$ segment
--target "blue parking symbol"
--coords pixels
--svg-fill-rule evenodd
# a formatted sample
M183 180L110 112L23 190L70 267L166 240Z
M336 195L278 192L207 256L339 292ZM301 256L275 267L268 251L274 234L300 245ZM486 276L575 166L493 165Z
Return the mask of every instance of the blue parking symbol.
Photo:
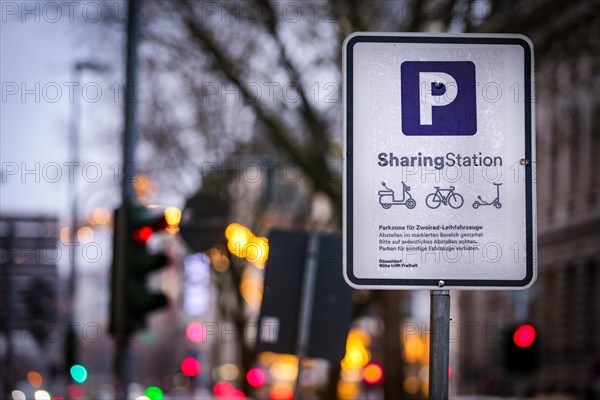
M445 61L441 62L421 61L406 61L401 64L402 131L406 135L427 136L450 135L465 136L474 135L477 131L475 64L470 61Z

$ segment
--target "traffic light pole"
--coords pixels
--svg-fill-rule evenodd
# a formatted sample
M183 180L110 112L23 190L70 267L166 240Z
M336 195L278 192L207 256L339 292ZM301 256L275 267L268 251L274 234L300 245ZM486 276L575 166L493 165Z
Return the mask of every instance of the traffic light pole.
M126 326L125 304L126 288L125 281L127 277L126 271L127 263L126 228L131 206L134 201L134 195L131 172L135 162L135 146L137 135L136 107L137 103L135 96L138 85L137 74L137 47L139 39L139 26L140 4L139 0L129 0L127 32L126 68L126 85L124 119L125 127L123 134L123 160L121 180L122 188L122 206L115 224L115 231L121 232L121 240L115 242L115 282L121 282L113 289L115 304L115 331L114 366L115 382L117 398L128 398L128 388L131 378L129 336Z
M119 240L114 240L115 246L115 262L113 266L115 278L112 281L113 287L113 302L112 311L114 314L114 365L115 387L117 398L128 398L128 387L131 380L129 361L129 334L126 327L127 323L125 308L126 288L125 279L127 279L126 268L126 250L125 235L121 234ZM120 211L115 213L115 234L126 231L126 218L124 210L128 207L122 206Z
M449 332L450 310L450 296L448 290L431 290L431 296L430 319L430 345L429 388L429 399L434 400L448 400L448 379L449 357Z
M4 398L8 399L10 397L14 381L13 364L13 336L12 332L13 326L14 303L13 276L15 255L14 240L15 228L13 223L10 223L6 232L6 236L3 236L1 240L8 245L4 257L0 258L0 274L3 274L2 285L0 288L4 294L4 313L0 328L4 332L6 345L3 356L0 354L1 365L3 369L2 378L2 390L0 394Z

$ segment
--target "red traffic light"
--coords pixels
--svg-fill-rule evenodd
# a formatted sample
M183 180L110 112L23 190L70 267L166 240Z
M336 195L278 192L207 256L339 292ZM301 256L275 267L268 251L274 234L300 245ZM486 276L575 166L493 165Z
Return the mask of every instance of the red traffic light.
M140 228L133 231L133 239L137 242L141 244L146 244L148 241L152 236L154 232L153 229L148 226L144 226Z
M536 329L532 325L528 324L522 324L516 328L513 337L513 341L515 345L521 348L527 348L531 346L535 340L536 336Z

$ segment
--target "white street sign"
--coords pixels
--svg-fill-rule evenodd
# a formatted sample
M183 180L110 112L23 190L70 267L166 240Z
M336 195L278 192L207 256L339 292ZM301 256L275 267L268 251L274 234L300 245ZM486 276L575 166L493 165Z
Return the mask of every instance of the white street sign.
M347 37L343 46L344 113L345 150L344 158L344 276L351 286L362 289L522 289L532 285L537 276L536 253L535 161L534 120L532 101L533 73L533 47L529 39L522 35L422 34L356 33Z

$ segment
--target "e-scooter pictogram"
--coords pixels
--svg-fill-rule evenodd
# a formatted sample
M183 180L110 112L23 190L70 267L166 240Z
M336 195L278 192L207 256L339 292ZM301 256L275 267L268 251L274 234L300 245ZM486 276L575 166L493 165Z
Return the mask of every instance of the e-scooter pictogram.
M410 187L403 182L402 183L403 189L402 193L402 197L400 199L396 199L394 190L391 189L386 186L385 182L381 182L385 190L378 191L380 205L385 209L389 209L393 205L405 205L408 209L412 209L416 206L416 202L409 193Z
M500 203L499 186L503 184L501 183L492 183L496 186L497 192L496 198L490 202L487 202L482 199L480 195L477 196L478 201L477 199L473 204L473 208L477 209L478 207L483 205L484 206L492 205L498 209L502 208L502 204Z
M426 198L426 204L429 208L434 209L438 208L441 204L448 205L452 208L457 209L461 207L464 202L464 198L459 194L455 192L455 186L451 186L447 189L440 189L440 187L433 187L437 190L433 193L429 194Z

